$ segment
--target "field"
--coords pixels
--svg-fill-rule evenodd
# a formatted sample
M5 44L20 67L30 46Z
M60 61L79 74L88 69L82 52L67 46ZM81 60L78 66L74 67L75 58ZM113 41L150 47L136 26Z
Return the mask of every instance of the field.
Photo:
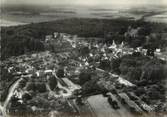
M113 106L109 104L107 98L105 97L102 96L104 95L94 95L96 96L92 96L88 98L88 102L90 105L94 110L97 116L98 117L134 117L133 113L132 115L120 102L119 105L120 109L116 110L115 110L111 107Z
M167 23L167 19L166 14L167 9L165 7L155 6L149 6L151 7L145 6L138 6L136 11L136 7L117 7L113 6L109 7L101 7L95 6L91 7L79 6L55 6L57 7L49 6L24 6L20 7L16 6L11 6L2 8L2 10L1 19L6 20L8 20L14 22L18 22L16 23L10 23L6 24L5 22L2 22L1 26L18 25L24 23L32 23L43 22L52 21L60 19L75 18L89 18L108 19L121 19L119 18L130 20L137 20L145 18L143 19L146 21Z

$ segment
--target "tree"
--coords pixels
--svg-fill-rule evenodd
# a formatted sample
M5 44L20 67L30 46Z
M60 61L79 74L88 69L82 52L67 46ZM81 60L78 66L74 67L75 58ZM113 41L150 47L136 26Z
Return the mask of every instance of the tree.
M141 53L139 52L133 52L132 56L133 55L135 57L140 57L141 55Z
M120 69L119 68L121 61L121 59L117 58L119 59L113 59L111 62L111 66L113 71L119 74L120 74Z
M101 92L101 89L97 83L97 80L93 79L91 80L86 82L82 87L82 95L90 94L93 93L97 92Z
M134 67L129 67L128 72L126 75L127 79L131 81L132 82L136 81L134 80L140 81L140 77L142 72L140 68L141 67L136 67L138 66Z
M6 81L10 81L14 78L12 74L13 73L9 73L8 70L1 67L1 73L0 82L1 80L4 81L5 80Z
M28 82L27 85L26 90L30 91L31 90L35 92L36 91L36 87L34 82Z
M18 101L19 99L13 95L11 98L11 107L14 107L19 106L20 103Z
M140 87L136 90L135 89L135 94L138 96L140 96L146 92L146 90L144 88Z
M46 92L46 85L43 83L36 83L36 87L39 92L42 93Z
M103 69L104 70L111 70L111 62L108 60L101 60L100 63L99 68Z
M26 82L28 82L24 79L19 82L19 86L20 88L24 88L26 86Z
M153 82L158 81L158 82L166 78L166 75L164 74L166 70L165 69L164 67L166 64L159 63L161 62L155 59L153 60L152 60L148 62L144 65L142 70L143 70L145 74L144 75L143 77L148 80L151 80Z
M52 76L49 77L49 81L48 82L51 90L54 90L57 86L58 83L56 77L52 75Z
M91 73L87 71L82 71L79 76L79 84L82 85L86 83L86 82L91 80Z
M149 48L147 51L147 55L150 56L154 56L154 49Z
M63 78L64 76L64 69L62 67L60 70L59 68L56 74L59 78Z
M82 47L79 49L79 51L82 57L83 56L87 56L90 52L89 48L86 46Z
M151 29L148 25L146 26L145 26L141 28L140 29L138 32L139 35L146 36L150 34L151 33Z

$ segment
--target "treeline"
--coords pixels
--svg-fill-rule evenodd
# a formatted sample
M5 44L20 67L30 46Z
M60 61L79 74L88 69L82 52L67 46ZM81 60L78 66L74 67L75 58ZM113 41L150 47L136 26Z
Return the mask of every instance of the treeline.
M129 26L136 27L143 27L143 36L148 35L153 32L157 33L161 32L165 32L167 30L167 26L163 24L145 22L141 21L137 21L121 20L122 19L117 20L97 19L77 19L73 18L75 19L56 20L58 21L47 22L34 24L33 23L28 25L21 26L7 27L2 27L1 32L1 38L2 36L1 43L1 59L3 60L11 56L15 56L27 53L28 52L38 51L42 51L45 50L44 45L42 42L47 34L51 34L54 32L62 32L72 34L76 34L83 37L102 37L106 38L106 33L107 35L109 31L110 32L115 35L111 36L113 37L108 39L111 41L113 39L119 40L121 41L126 39L122 37L124 36L123 35L127 30ZM142 43L144 42L140 43L140 38L136 40L137 44L138 45L144 44ZM127 42L132 42L132 39L127 39ZM130 44L133 45L135 44Z
M163 105L165 101L166 103L165 96L165 91L167 75L166 76L167 70L167 63L164 61L160 60L156 58L150 58L146 56L138 55L137 56L133 54L134 55L127 55L114 61L112 61L114 69L113 70L118 73L124 78L133 83L138 87L135 88L130 90L125 88L124 92L129 92L131 91L135 93L138 96L145 102L148 104L155 104L155 103L159 106L154 109L158 112L164 112L163 108L165 109L166 107L161 105ZM158 103L159 100L162 103Z
M114 72L118 73L128 80L136 84L140 85L144 83L147 84L149 83L152 84L160 82L167 78L166 74L167 70L166 62L158 59L156 58L150 59L149 57L141 55L137 55L133 54L134 55L126 55L121 58L113 60L112 63L112 67Z
M110 65L110 72L118 74L125 79L136 85L137 86L132 88L128 87L128 88L123 85L119 84L119 83L115 85L114 87L112 83L111 83L113 79L107 72L103 74L103 76L99 75L99 77L96 72L90 70L84 70L80 73L79 78L79 82L78 82L82 87L82 95L90 95L93 93L104 93L108 91L119 91L120 89L126 93L133 92L141 99L148 104L154 104L161 100L162 105L166 100L165 99L165 90L167 75L166 76L167 70L167 63L164 61L160 60L156 58L151 58L147 56L134 54L132 55L126 55L120 58L112 60L111 64L105 65L104 63L104 66L109 67ZM158 112L161 112L160 108L156 107ZM110 82L110 85L107 84ZM158 105L160 105L159 102Z

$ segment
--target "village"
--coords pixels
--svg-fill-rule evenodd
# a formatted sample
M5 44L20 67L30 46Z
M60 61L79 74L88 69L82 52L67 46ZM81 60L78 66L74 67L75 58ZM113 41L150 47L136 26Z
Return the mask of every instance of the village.
M6 72L12 75L13 79L11 84L9 83L8 95L1 104L5 111L6 112L2 111L3 114L13 114L19 111L23 112L27 110L31 112L41 112L46 111L52 117L66 113L68 114L70 113L74 116L82 116L99 117L104 116L108 117L106 113L110 113L110 117L125 117L125 113L127 117L136 117L136 115L140 117L156 117L156 114L154 113L156 105L149 105L145 102L131 90L137 88L136 85L125 79L121 76L115 73L113 73L107 65L106 63L114 60L126 55L136 55L140 54L144 56L147 56L151 59L155 57L167 62L167 56L161 53L161 49L157 49L154 51L141 48L143 47L132 48L128 47L126 43L122 42L118 44L113 40L112 44L101 43L102 39L100 38L90 38L86 39L82 37L78 37L77 35L73 35L62 33L56 32L50 35L46 35L45 41L42 42L48 50L48 51L30 54L31 55L23 55L16 57L12 57L0 64L8 71ZM86 93L88 87L84 84L90 80L97 80L99 86L104 87L105 90L98 90L94 92ZM80 78L83 71L87 71L94 73L93 78L86 78L81 80ZM17 82L18 86L14 86ZM128 93L124 91L128 89ZM132 36L134 35L130 33ZM100 67L104 65L104 67Z

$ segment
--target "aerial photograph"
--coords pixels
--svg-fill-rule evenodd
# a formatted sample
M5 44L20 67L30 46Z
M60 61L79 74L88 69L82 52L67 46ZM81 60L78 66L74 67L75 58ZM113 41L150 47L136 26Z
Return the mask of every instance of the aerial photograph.
M0 74L0 117L167 117L167 0L0 0Z

